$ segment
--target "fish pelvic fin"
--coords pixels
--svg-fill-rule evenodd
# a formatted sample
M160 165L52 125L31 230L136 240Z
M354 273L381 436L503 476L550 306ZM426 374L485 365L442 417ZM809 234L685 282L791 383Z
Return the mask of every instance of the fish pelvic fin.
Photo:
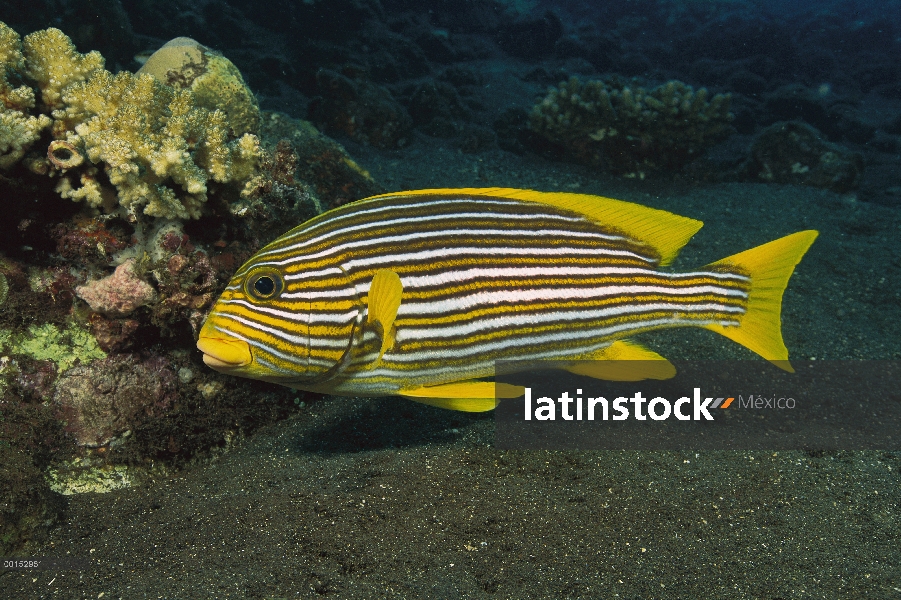
M712 263L708 267L725 267L742 271L751 278L751 284L746 313L741 317L739 325L726 327L718 324L707 325L705 328L715 331L747 348L788 372L795 372L788 360L788 351L783 341L781 329L781 310L783 293L795 268L818 235L818 231L809 230L795 233Z

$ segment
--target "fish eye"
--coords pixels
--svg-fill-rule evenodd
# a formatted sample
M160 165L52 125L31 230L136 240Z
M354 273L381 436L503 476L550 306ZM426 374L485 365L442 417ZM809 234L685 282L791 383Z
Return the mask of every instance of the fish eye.
M247 278L245 285L245 290L248 295L258 300L269 300L275 298L281 293L284 288L284 282L280 274L276 271L272 269L266 269L254 272Z

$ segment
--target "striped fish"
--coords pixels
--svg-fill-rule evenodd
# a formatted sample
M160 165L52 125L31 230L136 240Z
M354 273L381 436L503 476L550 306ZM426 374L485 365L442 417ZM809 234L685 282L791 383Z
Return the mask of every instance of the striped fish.
M818 234L814 231L799 232L685 274L662 271L703 224L699 221L627 202L594 196L509 189L439 189L387 194L349 204L320 215L270 243L239 269L203 323L198 342L206 364L218 371L316 392L344 395L396 395L447 408L471 411L491 410L499 398L520 396L523 388L490 382L496 360L555 360L572 372L604 379L627 380L671 377L676 371L662 356L627 339L655 329L688 326L710 328L791 371L780 327L781 298L791 273Z

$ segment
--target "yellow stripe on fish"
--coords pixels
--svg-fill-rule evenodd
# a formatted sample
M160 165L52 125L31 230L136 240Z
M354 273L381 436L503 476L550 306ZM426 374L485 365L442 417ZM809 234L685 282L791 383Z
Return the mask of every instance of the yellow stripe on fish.
M781 296L794 269L816 237L817 231L802 231L714 263L689 274L662 271L703 224L699 221L627 202L595 196L494 188L420 190L377 196L337 208L311 220L267 245L239 269L205 320L197 342L207 364L220 371L312 391L342 395L402 395L421 402L458 410L491 410L496 398L517 397L521 389L490 383L496 360L560 360L570 371L599 378L627 380L671 377L675 370L662 356L627 340L640 332L691 325L714 330L791 371L780 328ZM654 360L631 369L588 361Z

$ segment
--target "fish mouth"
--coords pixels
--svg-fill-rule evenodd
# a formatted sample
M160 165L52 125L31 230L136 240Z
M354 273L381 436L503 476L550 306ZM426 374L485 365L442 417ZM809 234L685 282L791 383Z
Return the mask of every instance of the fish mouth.
M253 361L250 346L246 341L222 336L212 337L202 336L198 339L197 347L203 354L203 360L206 365L212 368L225 370L238 368L249 364Z

